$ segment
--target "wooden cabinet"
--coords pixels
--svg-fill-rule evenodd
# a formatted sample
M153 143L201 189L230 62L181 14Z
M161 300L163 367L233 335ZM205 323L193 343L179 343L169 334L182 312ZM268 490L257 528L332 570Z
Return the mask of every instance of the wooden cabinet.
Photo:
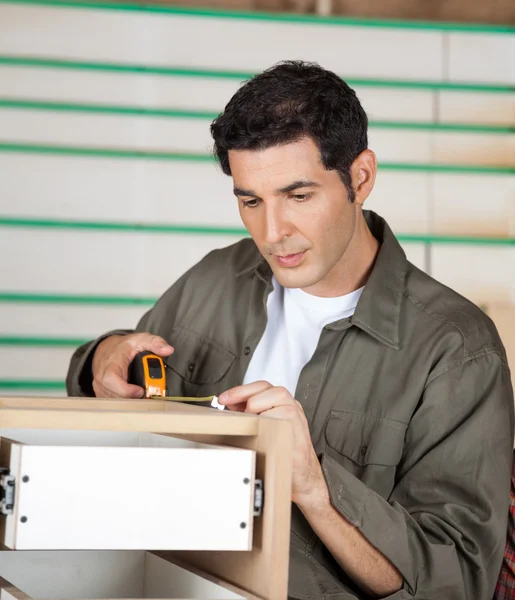
M0 600L110 600L116 598L192 598L236 600L240 598L286 599L287 591L291 486L291 433L289 423L250 415L230 413L155 400L129 400L0 398L0 458L3 514L0 518L0 538L5 549L0 552Z

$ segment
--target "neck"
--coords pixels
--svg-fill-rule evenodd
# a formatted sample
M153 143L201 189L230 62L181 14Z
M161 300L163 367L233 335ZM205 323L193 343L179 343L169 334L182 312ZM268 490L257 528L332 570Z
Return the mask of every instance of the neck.
M380 244L370 231L360 208L358 207L354 234L343 256L328 274L325 279L314 286L302 290L313 295L324 297L333 297L345 295L363 287L367 282L374 265L379 250Z

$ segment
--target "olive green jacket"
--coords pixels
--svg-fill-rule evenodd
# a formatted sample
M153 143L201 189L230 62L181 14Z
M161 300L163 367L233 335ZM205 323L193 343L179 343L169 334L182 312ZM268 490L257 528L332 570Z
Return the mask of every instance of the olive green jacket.
M369 226L382 247L354 315L325 326L314 355L301 372L294 397L301 402L310 426L312 442L320 459L334 507L398 568L405 581L403 589L389 598L397 600L490 600L502 560L506 534L513 441L513 393L504 349L492 321L477 307L410 264L387 224L373 212L364 212ZM167 360L167 384L170 395L205 396L219 393L242 383L247 367L267 324L266 299L272 289L271 271L250 238L211 253L178 280L142 319L136 328L163 336L177 351ZM348 600L365 597L327 551L296 506L292 505L289 596L298 599ZM72 359L67 382L69 395L91 395L91 356L98 340L79 348Z

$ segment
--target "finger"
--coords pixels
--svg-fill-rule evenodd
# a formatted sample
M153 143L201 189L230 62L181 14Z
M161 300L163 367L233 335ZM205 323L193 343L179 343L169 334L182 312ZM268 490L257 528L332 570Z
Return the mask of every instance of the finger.
M150 333L142 333L140 334L135 334L130 337L129 341L134 352L134 354L131 359L132 360L137 353L144 351L150 351L160 356L169 356L174 352L174 348L161 337Z
M142 398L144 394L144 390L139 386L127 383L126 376L125 378L113 368L110 368L105 370L103 375L99 383L108 396L106 397L133 398Z
M304 414L304 410L302 404L297 400L295 400L295 403L298 408L302 414Z
M246 408L247 402L243 402L233 405L227 405L227 409L234 412L245 412Z
M285 405L285 406L276 407L267 411L263 412L260 416L270 418L287 421L295 423L295 413L290 407Z
M138 386L130 384L126 384L126 387L119 388L118 391L114 390L111 390L103 385L99 382L93 380L93 388L96 398L128 398L139 399L143 398L145 394L145 390Z
M235 387L222 393L219 397L219 402L230 407L247 401L251 397L273 387L269 382L263 381L258 381L251 383Z
M246 412L254 414L262 414L273 409L281 407L286 407L292 414L296 414L299 412L291 395L285 388L279 387L274 387L253 396L247 401L246 408Z
M95 397L98 398L121 398L125 397L130 398L140 398L144 395L144 391L140 388L131 392L132 395L114 391L112 391L104 386L99 380L94 380L92 385Z

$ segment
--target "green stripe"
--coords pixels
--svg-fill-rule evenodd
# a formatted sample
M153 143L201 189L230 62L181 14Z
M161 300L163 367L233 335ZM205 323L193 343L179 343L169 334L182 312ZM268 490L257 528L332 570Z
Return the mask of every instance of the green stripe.
M14 292L0 292L0 302L9 303L65 304L92 305L138 306L142 305L147 306L151 306L156 302L157 298L149 297L105 296L101 295L86 295L30 293Z
M181 7L130 3L126 2L114 3L85 0L72 1L62 0L0 0L0 3L15 4L25 4L72 8L85 8L105 10L148 12L175 15L222 19L233 19L320 25L408 29L438 31L478 32L494 34L515 33L515 27L508 25L492 25L448 22L417 21L359 18L334 16L326 17L322 16L246 11L232 11L216 9Z
M36 101L31 101L16 99L8 99L0 98L0 108L33 110L68 112L95 113L121 115L175 118L188 119L207 119L212 120L219 115L215 112L197 111L177 109L166 109L141 107L72 103Z
M380 170L399 171L426 172L446 173L455 174L508 175L515 175L515 166L505 166L463 165L441 164L426 164L404 163L391 163L381 162L377 165Z
M113 222L75 221L40 219L31 219L8 217L1 217L0 226L9 227L70 229L79 229L103 231L113 231L178 234L223 235L245 236L249 233L244 228L232 227L215 227L194 225L125 223ZM466 236L423 234L411 234L407 233L396 235L401 242L412 243L464 244L515 245L515 238L480 236ZM56 298L52 302L65 298L69 298L71 302L82 303L85 298L95 298L89 301L101 303L129 303L133 301L125 297L116 297L92 296L59 296L49 295L40 297L43 302L48 298ZM0 300L11 301L16 298L16 292L12 297L9 292L0 294ZM144 303L153 302L150 298L137 300Z
M0 143L0 152L43 154L74 156L92 157L141 159L168 160L194 162L213 162L213 157L208 154L182 153L176 152L128 150L106 148L74 147L57 146L36 144Z
M193 225L156 224L109 222L69 221L62 220L40 219L28 219L22 218L0 217L0 226L9 227L26 227L68 229L81 229L103 231L130 232L155 233L186 234L215 235L238 235L236 236L248 235L247 230L242 228L228 227L217 227Z
M73 103L34 101L15 99L0 99L0 109L14 109L85 113L138 116L189 119L203 119L212 120L219 115L215 112L197 111L177 109L153 108L140 107ZM438 123L415 121L370 121L370 126L374 128L387 129L422 130L451 132L509 134L515 133L515 125L505 126L478 124L444 123Z
M444 244L469 245L483 245L506 246L515 246L515 238L503 237L477 236L436 235L422 234L400 234L396 236L399 241L406 243Z
M134 150L126 150L106 148L72 147L32 144L10 143L0 143L0 152L15 153L44 154L51 155L112 158L141 159L195 162L208 162L213 163L214 159L210 154L204 154ZM450 164L428 164L379 162L379 170L413 172L432 172L465 174L496 175L515 175L515 166L454 165Z
M48 347L70 347L75 348L84 344L90 340L69 338L53 337L40 337L18 336L0 336L0 346L25 346Z
M256 73L252 72L242 72L222 70L156 66L133 64L126 64L68 60L4 55L0 57L0 65L46 68L116 72L139 74L186 77L245 80L250 78Z
M243 81L253 76L256 72L242 72L214 69L202 69L131 64L123 64L42 58L41 57L5 56L0 56L0 65L28 67L96 71L150 75L236 80ZM385 88L396 88L418 90L499 93L515 93L515 84L498 84L494 85L470 82L459 83L455 82L405 80L343 77L350 86L357 86Z
M0 389L15 390L55 390L64 391L66 388L64 381L38 380L24 380L0 379Z
M404 121L400 122L396 121L370 121L371 128L392 129L419 130L466 133L482 133L505 134L511 134L515 133L515 125L511 125L499 126L499 125L459 123L440 123L422 122Z

